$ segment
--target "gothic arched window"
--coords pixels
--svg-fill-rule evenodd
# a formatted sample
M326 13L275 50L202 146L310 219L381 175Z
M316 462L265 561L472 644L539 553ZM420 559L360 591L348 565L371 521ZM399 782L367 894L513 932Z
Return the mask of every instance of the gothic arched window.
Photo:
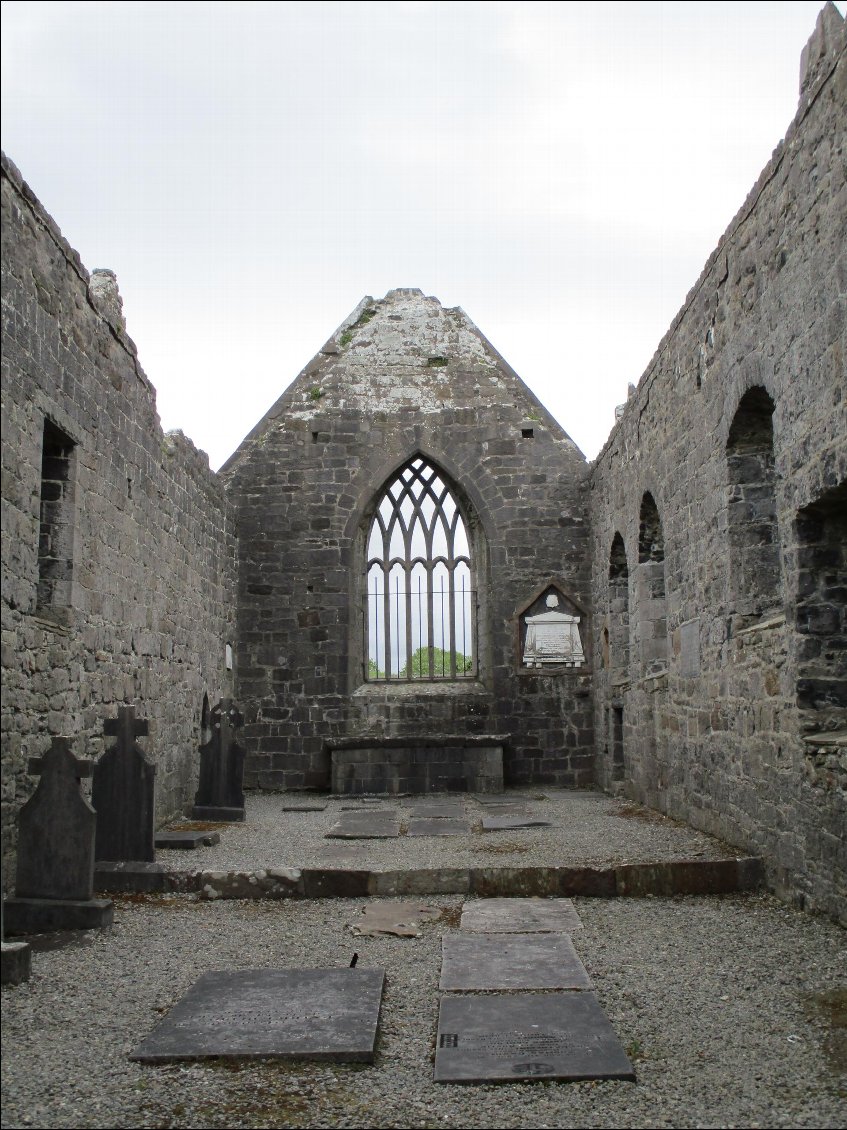
M367 538L365 663L368 681L451 680L476 677L476 597L467 527L459 504L439 471L418 454L405 464L380 493Z

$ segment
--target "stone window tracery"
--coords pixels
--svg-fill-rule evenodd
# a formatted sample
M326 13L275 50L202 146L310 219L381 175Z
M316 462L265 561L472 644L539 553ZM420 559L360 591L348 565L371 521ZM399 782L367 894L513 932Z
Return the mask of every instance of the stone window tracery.
M476 605L470 545L465 517L443 474L419 454L406 463L381 492L368 533L366 555L365 660L368 681L456 680L476 677Z

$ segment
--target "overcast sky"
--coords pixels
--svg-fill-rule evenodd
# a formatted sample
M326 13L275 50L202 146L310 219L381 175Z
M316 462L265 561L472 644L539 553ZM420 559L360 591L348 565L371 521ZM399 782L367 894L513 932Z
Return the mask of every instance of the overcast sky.
M796 112L800 55L823 1L756 3L32 3L2 3L2 144L88 267L116 270L129 332L156 390L163 427L183 429L218 467L362 297L410 285L464 310L555 415L590 459L602 447L630 381L637 382L677 309Z

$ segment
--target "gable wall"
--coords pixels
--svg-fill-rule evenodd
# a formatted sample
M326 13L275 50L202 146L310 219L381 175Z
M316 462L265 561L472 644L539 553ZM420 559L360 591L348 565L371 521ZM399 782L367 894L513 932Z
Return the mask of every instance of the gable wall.
M393 291L382 301L365 300L223 470L238 519L240 546L239 613L239 680L250 783L277 788L328 787L330 741L357 736L507 735L506 780L585 784L594 779L588 673L574 670L558 675L522 672L516 646L516 617L523 603L556 578L580 608L588 609L587 531L584 500L586 465L571 441L459 311L445 310L416 291ZM364 540L369 506L392 473L418 451L440 466L479 521L480 679L478 685L365 685L362 639Z

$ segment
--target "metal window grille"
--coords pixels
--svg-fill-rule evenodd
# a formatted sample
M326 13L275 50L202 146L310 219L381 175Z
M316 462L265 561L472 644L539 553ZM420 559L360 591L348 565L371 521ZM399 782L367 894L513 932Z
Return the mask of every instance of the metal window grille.
M366 577L366 605L364 611L365 667L369 681L453 680L476 677L476 597L466 525L454 496L437 470L418 455L404 466L386 488L378 503L368 535Z

